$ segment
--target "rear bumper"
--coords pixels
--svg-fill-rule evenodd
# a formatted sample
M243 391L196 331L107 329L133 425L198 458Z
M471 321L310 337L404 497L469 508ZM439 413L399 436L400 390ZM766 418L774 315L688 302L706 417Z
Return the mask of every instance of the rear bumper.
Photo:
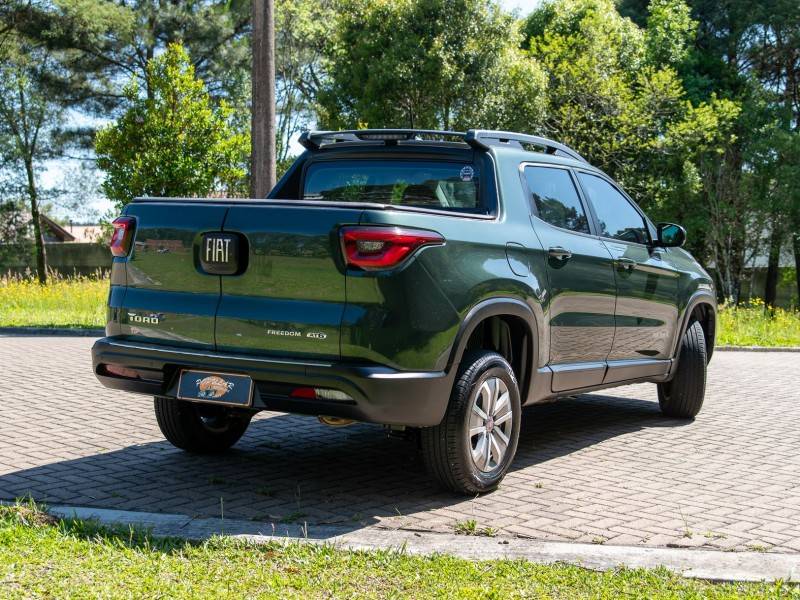
M383 366L322 361L275 358L192 350L129 341L106 337L97 341L92 348L94 374L105 387L156 396L176 397L179 372L184 368L245 374L254 380L253 408L316 415L327 415L390 425L435 426L443 419L452 387L452 376L444 372L411 372L397 371ZM321 387L344 391L353 401L326 401L289 398L290 390L298 386ZM136 372L136 377L123 377L112 374L105 369L108 364L121 366Z

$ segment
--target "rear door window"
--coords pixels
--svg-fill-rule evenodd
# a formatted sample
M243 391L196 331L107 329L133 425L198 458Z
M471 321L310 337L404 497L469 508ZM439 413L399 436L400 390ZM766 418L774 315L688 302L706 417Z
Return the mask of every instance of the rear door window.
M537 214L541 219L557 227L583 233L590 233L587 216L570 173L565 169L534 166L527 166L524 171L527 185Z
M362 202L401 205L446 210L473 212L486 212L481 202L480 175L478 167L472 163L404 160L338 160L313 162L309 165L305 174L303 200L342 202Z

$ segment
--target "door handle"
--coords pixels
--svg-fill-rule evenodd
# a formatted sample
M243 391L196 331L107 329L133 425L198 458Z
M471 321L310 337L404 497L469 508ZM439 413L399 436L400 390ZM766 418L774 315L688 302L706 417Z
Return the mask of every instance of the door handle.
M626 271L629 272L633 271L636 265L636 261L632 259L623 257L618 259L615 261L618 269L622 271Z
M553 258L560 260L565 260L570 259L572 255L571 251L559 246L555 247L550 247L548 250L548 255Z

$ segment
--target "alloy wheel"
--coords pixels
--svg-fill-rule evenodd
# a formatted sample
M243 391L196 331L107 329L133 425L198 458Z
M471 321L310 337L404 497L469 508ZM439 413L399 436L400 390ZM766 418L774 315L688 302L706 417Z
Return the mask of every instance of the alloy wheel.
M513 416L508 387L503 380L498 377L489 377L479 386L472 403L469 421L469 438L472 462L482 472L489 472L497 468L503 461L509 447L513 424Z

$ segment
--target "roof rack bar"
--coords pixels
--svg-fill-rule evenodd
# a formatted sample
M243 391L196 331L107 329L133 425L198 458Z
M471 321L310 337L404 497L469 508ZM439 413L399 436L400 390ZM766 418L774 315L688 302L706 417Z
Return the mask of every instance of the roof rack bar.
M472 146L477 148L488 149L492 144L492 140L496 143L501 143L516 142L522 144L529 144L545 148L547 154L555 154L559 152L564 155L575 160L586 163L588 161L572 148L548 138L544 137L502 131L480 130L469 130L465 137L465 141Z
M340 142L377 141L395 142L401 140L412 140L420 136L454 137L464 140L467 134L463 132L436 130L408 129L362 129L360 130L326 131L304 131L298 140L301 145L312 151L317 150L328 140L333 143Z
M472 129L465 133L461 132L441 130L406 129L363 129L359 130L327 131L303 131L298 142L310 151L319 150L323 145L340 142L383 141L390 144L402 140L413 140L423 136L447 138L458 138L475 148L486 150L492 145L513 142L520 144L528 144L541 147L549 154L559 154L584 163L589 162L570 147L545 137L502 131Z

